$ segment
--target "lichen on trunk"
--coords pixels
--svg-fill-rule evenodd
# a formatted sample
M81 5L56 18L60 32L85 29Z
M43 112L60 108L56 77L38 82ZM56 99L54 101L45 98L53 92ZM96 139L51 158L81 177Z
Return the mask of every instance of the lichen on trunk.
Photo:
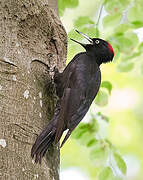
M56 101L56 97L54 85L52 80L52 76L48 70L48 65L51 69L55 66L59 68L59 70L63 69L65 65L66 53L66 33L55 11L50 8L47 0L2 0L0 3L0 114L1 112L0 122L0 179L7 180L22 180L39 179L44 180L59 179L58 173L59 159L59 150L56 146L49 150L47 157L42 162L41 166L34 164L30 156L30 151L35 139L45 125L51 118L53 114ZM33 61L37 59L40 61Z

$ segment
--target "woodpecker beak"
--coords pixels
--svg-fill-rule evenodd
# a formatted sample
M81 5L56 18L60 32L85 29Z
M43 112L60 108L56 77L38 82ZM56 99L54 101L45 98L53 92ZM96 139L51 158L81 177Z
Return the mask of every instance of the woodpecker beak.
M93 40L85 34L81 32L80 32L77 30L75 30L76 32L80 34L86 39L93 45Z
M81 35L90 42L91 45L93 45L93 40L85 34L81 32L78 31L78 30L74 30ZM77 41L71 38L71 40L83 46L84 47L86 47L87 44L84 44Z

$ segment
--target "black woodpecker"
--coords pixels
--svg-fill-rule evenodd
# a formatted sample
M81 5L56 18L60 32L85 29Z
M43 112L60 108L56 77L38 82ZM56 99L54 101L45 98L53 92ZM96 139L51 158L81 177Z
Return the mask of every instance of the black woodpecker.
M114 56L114 52L112 46L108 42L103 40L99 38L91 38L84 34L76 30L76 32L80 34L90 42L88 44L84 44L72 39L71 40L81 45L86 51L78 54L73 58L67 66L62 73L55 73L54 82L56 83L56 87L57 95L59 99L56 106L54 115L48 124L42 131L40 135L37 138L32 148L31 153L32 158L34 158L36 163L41 163L42 158L45 154L49 147L52 143L56 144L59 142L62 135L64 131L68 129L68 131L61 145L62 146L69 137L74 129L80 122L83 118L87 112L92 102L97 94L98 93L101 81L101 77L100 66L102 63L106 63L112 61Z

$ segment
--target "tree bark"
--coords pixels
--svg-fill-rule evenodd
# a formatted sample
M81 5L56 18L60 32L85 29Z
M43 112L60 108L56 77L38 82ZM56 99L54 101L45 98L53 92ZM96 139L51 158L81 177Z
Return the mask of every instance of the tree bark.
M58 5L57 0L49 0L48 2L50 7L54 10L57 15L58 15Z
M52 69L55 65L60 71L65 66L66 52L66 33L55 11L49 7L48 0L0 0L0 114L1 112L0 121L0 179L5 180L30 180L34 179L45 180L58 180L59 178L58 172L59 162L59 148L55 146L51 148L43 160L41 165L35 164L30 157L31 148L37 136L52 117L54 110L56 99L54 84L52 78L53 74L48 71L47 65ZM37 59L40 61L32 61Z

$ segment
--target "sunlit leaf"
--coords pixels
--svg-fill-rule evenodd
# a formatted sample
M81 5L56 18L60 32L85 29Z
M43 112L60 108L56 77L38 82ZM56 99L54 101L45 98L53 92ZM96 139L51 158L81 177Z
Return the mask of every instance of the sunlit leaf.
M140 6L136 6L135 4L135 6L129 9L128 15L128 19L130 22L135 24L136 22L136 24L141 23L143 22L143 18L142 20L143 14L142 7Z
M67 0L69 1L65 0L64 1L66 5L66 7L70 8L74 8L78 6L79 2L78 0Z
M101 164L103 165L107 159L108 155L107 149L105 147L104 148L102 144L98 142L91 151L90 154L90 156L93 161L94 162L96 162L94 163L98 165Z
M87 146L88 142L92 139L93 139L94 135L93 133L89 131L85 131L79 139L79 141L82 145Z
M90 119L90 123L91 129L90 130L95 133L96 132L99 130L99 124L95 117L95 115Z
M102 112L99 112L96 114L102 118L102 120L106 120L104 121L109 122L109 118L101 113Z
M73 131L72 136L73 138L77 139L81 138L82 135L88 131L86 130L84 130L80 131L79 129L75 129L77 130Z
M143 42L139 45L138 49L142 54L143 51Z
M136 52L131 55L125 57L123 61L124 62L126 63L126 61L136 58L141 55L141 52Z
M123 159L119 154L115 153L114 154L114 158L116 162L119 169L120 169L123 174L126 174L127 169L126 164Z
M118 65L117 68L120 72L128 72L132 70L134 66L134 63L122 63Z
M58 0L58 8L60 16L62 16L64 12L65 9L68 8L73 8L77 7L79 2L77 1L79 0Z
M127 32L125 33L126 37L128 37L132 42L133 47L136 47L138 43L138 37L136 33L132 32Z
M109 94L111 94L112 86L112 84L108 81L104 81L101 83L101 87L106 88L108 90Z
M94 24L94 20L93 22L89 17L85 16L81 16L83 17L79 17L79 18L75 20L74 25L75 28L78 28L85 25Z
M104 5L107 12L109 13L113 13L114 14L120 12L122 12L126 7L127 6L128 6L130 1L128 0L124 1L126 0L115 0L117 1L113 0L115 1L111 0L113 1L109 0L111 1L107 0L106 0Z
M93 146L97 143L97 139L95 138L93 139L92 139L87 143L87 147L89 147Z
M99 90L99 91L96 98L95 99L95 103L100 106L104 106L108 104L108 95L105 91Z
M129 37L121 36L117 36L115 37L117 42L118 42L118 44L120 47L120 51L125 52L130 51L131 48L133 44L131 40L132 39L127 38Z
M58 9L60 16L64 16L63 15L65 9L65 5L64 0L58 0Z
M118 35L122 34L131 28L131 25L127 24L119 24L116 28L115 26L115 31L114 29L115 34L120 34Z
M80 123L77 128L73 131L72 136L73 138L77 139L82 138L80 137L90 129L90 125L87 123Z
M99 35L100 33L98 28L92 28L94 27L88 29L88 35L93 38L95 38L99 37Z
M99 176L99 180L113 180L114 176L114 175L111 168L110 167L106 167L100 172Z
M138 28L143 27L143 22L141 21L132 21L132 24L134 28Z
M141 72L143 76L143 64L141 64Z
M113 26L115 26L119 24L121 20L122 15L119 13L115 13L117 14L109 15L105 16L103 20L103 24L106 29L108 27L113 28Z

